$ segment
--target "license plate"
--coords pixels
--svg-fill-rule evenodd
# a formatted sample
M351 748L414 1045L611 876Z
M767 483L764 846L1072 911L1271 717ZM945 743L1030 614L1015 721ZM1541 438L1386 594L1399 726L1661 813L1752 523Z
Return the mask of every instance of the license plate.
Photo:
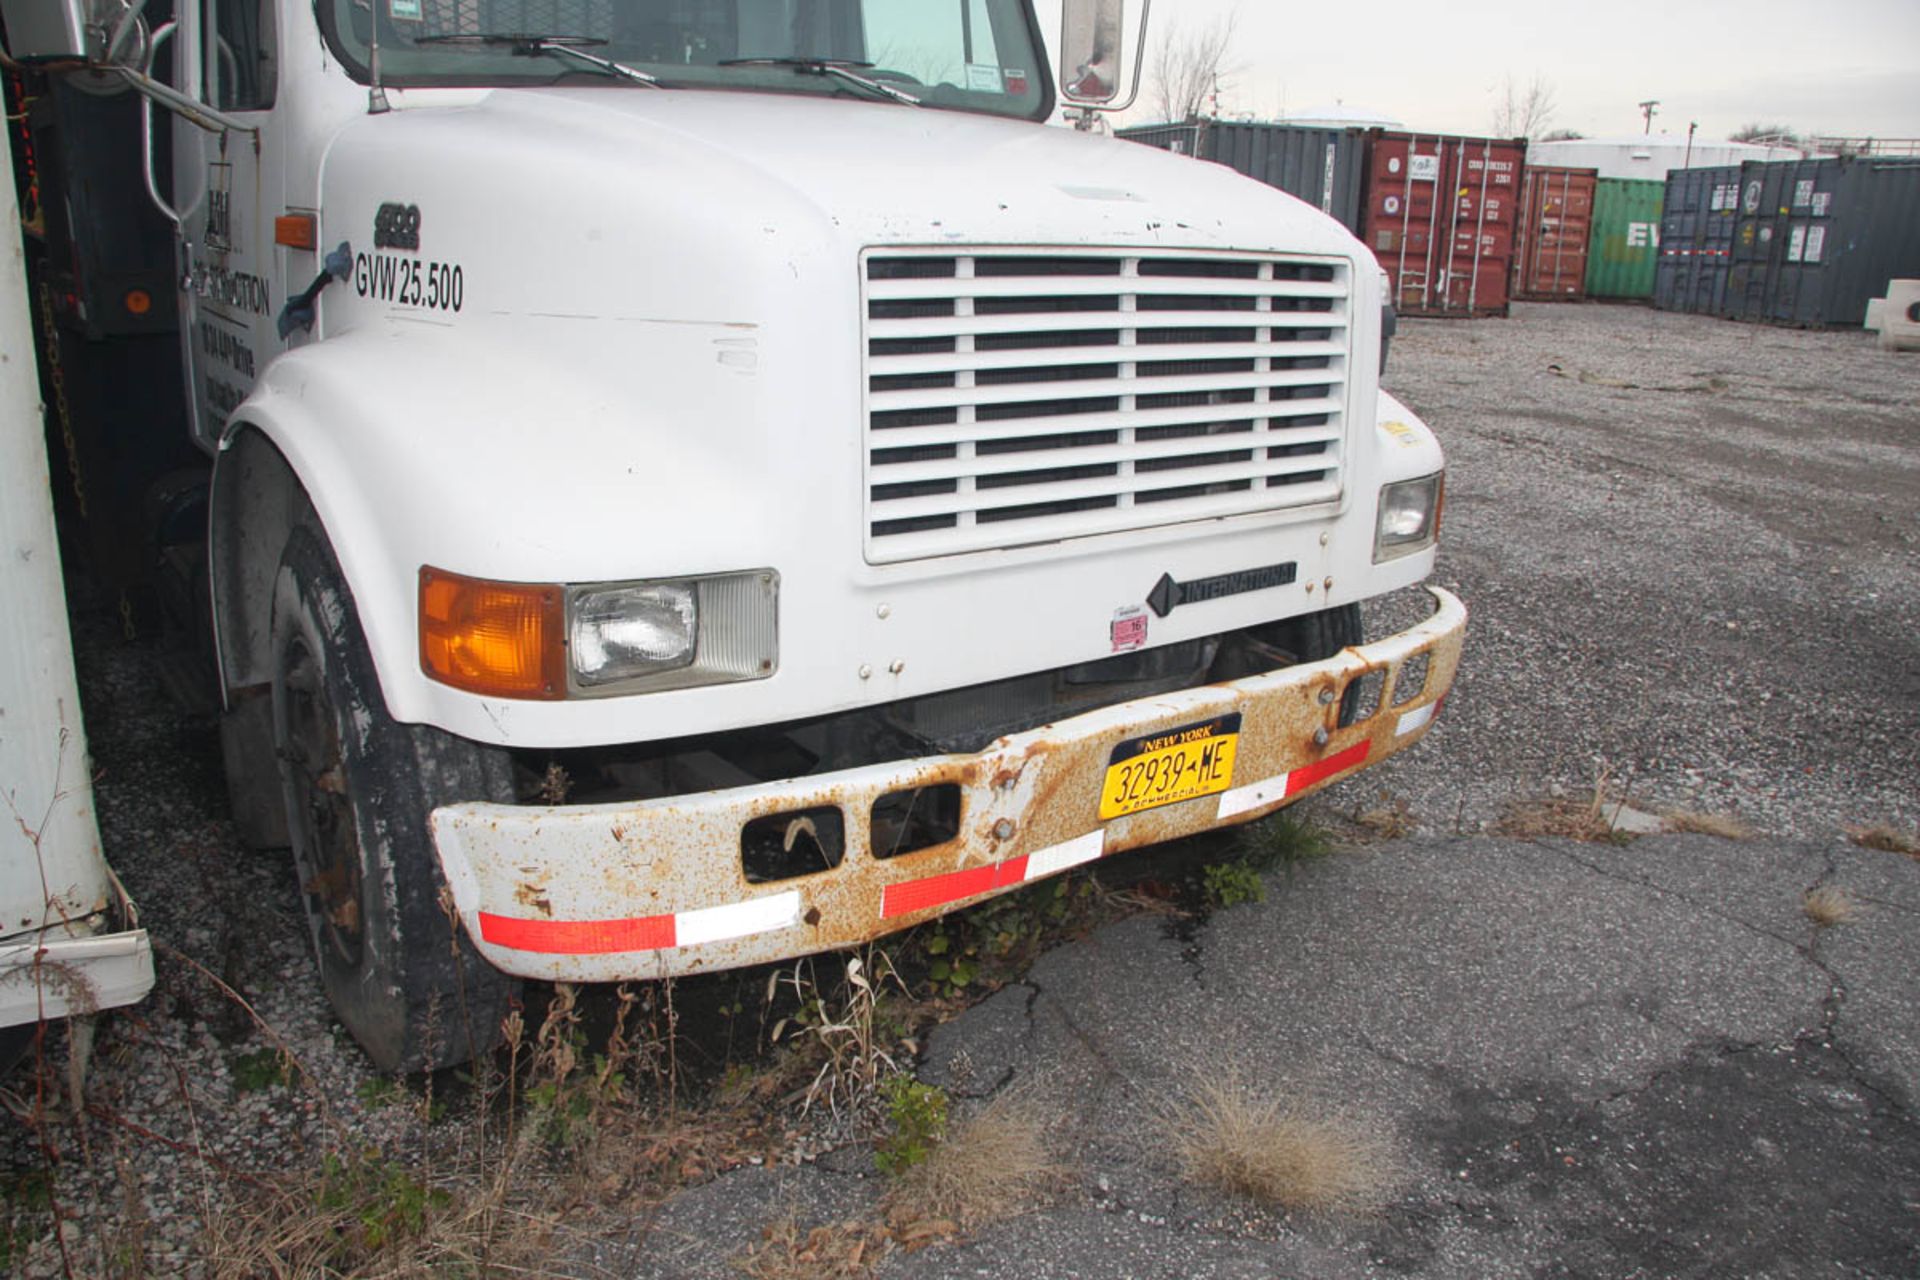
M1128 740L1114 747L1105 776L1098 813L1102 821L1223 791L1230 788L1242 717L1237 713Z

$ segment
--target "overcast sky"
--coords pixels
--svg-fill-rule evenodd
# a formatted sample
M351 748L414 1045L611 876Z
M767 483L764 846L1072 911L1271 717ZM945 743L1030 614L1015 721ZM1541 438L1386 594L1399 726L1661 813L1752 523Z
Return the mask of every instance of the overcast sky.
M1549 125L1600 137L1642 131L1641 100L1660 100L1653 130L1683 133L1696 121L1702 138L1720 138L1749 121L1782 122L1802 132L1920 138L1920 0L1620 0L1589 6L1555 0L1369 0L1365 3L1279 0L1159 0L1153 5L1151 42L1184 25L1204 24L1237 14L1235 48L1221 98L1222 114L1271 119L1338 101L1388 114L1419 130L1485 133L1508 75L1523 86L1537 74L1552 87L1558 104ZM1039 0L1050 44L1058 38L1057 0ZM1136 109L1125 121L1137 124L1158 116Z

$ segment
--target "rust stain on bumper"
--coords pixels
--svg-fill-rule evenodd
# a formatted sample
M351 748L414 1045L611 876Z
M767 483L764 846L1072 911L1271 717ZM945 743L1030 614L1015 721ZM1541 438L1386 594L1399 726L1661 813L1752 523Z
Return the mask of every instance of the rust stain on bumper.
M1420 740L1457 673L1467 612L1451 594L1429 587L1437 606L1433 616L1406 631L1318 662L1112 706L1000 740L977 754L894 762L816 777L650 801L594 806L528 807L474 803L442 807L431 818L436 846L464 925L485 957L508 973L545 980L615 981L743 966L855 945L1104 855L1255 819ZM1236 712L1243 718L1231 789L1100 823L1099 798L1112 749L1128 739ZM741 866L740 829L757 818L830 805L845 816L845 857L834 870L771 884L749 884ZM870 847L869 816L882 795L939 784L957 785L963 805L959 835L948 843L893 858L878 858ZM1342 695L1350 683L1377 672L1386 674L1375 709L1352 726L1338 725ZM1402 690L1414 660L1425 657L1426 672L1418 691ZM568 949L585 931L601 949Z

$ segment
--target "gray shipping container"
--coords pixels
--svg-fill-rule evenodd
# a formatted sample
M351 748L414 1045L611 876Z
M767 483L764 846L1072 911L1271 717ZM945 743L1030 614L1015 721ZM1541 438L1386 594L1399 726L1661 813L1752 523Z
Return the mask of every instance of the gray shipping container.
M1733 240L1740 200L1740 165L1671 170L1667 176L1655 278L1654 302L1657 309L1702 314L1722 315L1730 268Z
M1118 137L1220 164L1293 195L1335 217L1351 231L1359 235L1362 193L1367 155L1367 132L1360 129L1313 128L1282 125L1203 120L1181 125L1154 125L1118 130Z
M1740 320L1806 327L1855 326L1863 322L1868 300L1885 294L1889 279L1920 276L1920 160L1829 157L1768 163L1749 162L1741 167L1739 207L1723 314Z

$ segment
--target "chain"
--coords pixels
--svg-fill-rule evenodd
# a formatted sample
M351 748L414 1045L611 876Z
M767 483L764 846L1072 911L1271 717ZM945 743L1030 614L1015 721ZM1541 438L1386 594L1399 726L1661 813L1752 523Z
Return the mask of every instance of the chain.
M130 595L123 587L120 593L118 605L124 639L131 642L138 638Z
M38 291L45 339L45 348L55 409L66 454L70 481L81 517L85 519L89 517L88 503L78 447L74 436L71 413L66 393L64 368L61 359L61 341L55 322L51 294L46 282L41 280Z

